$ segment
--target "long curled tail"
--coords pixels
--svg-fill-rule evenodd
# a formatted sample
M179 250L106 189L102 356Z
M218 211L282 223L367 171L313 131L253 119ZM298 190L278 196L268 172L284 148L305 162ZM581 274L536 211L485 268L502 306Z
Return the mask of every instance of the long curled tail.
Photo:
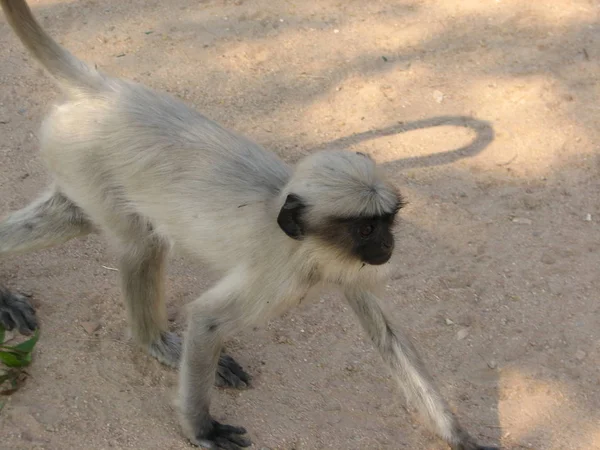
M50 37L41 27L34 17L27 3L23 0L0 0L0 3L9 23L24 45L32 54L53 77L62 89L71 94L76 95L81 93L97 91L107 87L106 79L103 75L74 56L67 50Z

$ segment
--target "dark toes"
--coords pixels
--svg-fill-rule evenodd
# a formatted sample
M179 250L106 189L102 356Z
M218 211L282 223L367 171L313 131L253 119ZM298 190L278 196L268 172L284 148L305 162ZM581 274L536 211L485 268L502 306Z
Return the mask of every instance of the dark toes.
M246 429L242 427L238 427L222 424L213 420L213 429L212 434L215 436L214 441L220 448L226 449L237 450L243 447L248 447L251 445L251 441L241 436L246 433Z
M236 441L232 438L219 438L221 437L215 439L215 443L219 449L230 450L239 450L242 448L248 447L252 444L247 439L240 438Z
M11 330L16 327L21 334L28 335L37 329L38 325L35 311L27 298L21 295L11 293L5 290L0 290L0 324L6 329Z
M472 442L468 442L468 443L452 447L453 449L454 450L500 450L500 447L492 446L483 446Z
M11 316L8 312L5 311L0 313L0 325L5 329L10 331L15 327L15 323Z
M212 419L211 429L207 436L198 438L198 442L201 446L205 446L210 449L237 450L251 446L251 441L241 435L246 434L246 429L242 427L236 427L222 424Z
M15 321L20 333L26 335L30 334L37 329L38 325L35 315L35 313L32 308L28 307L18 311L15 311L13 314Z
M233 434L246 434L247 430L243 427L238 427L222 424L219 423L215 421L214 425L216 430L220 433Z
M232 387L240 389L248 386L251 378L249 374L245 372L241 366L229 355L221 355L218 366L216 382L215 384L220 387Z

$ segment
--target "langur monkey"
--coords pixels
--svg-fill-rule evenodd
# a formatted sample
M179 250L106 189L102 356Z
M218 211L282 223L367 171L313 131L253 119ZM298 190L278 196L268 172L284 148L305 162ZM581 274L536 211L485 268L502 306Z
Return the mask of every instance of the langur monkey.
M53 184L39 199L0 222L0 255L49 247L92 232L101 232L114 241L120 258L119 272L133 338L154 357L171 366L180 366L178 408L184 433L193 444L210 449L239 449L250 445L244 428L217 423L210 414L210 395L213 384L245 386L250 378L230 356L221 354L224 340L240 329L278 315L299 303L310 289L325 284L339 287L404 391L438 435L454 450L492 449L481 446L464 430L434 385L412 344L388 315L376 294L394 249L393 224L403 202L398 190L387 181L371 157L350 151L322 151L306 157L292 169L271 152L227 130L169 96L151 91L141 85L104 75L73 56L44 32L23 0L0 0L8 21L25 46L55 80L67 98L50 112L42 125L40 152L53 177ZM183 343L168 330L163 288L165 261L172 245L181 246L223 274L217 283L187 307L188 325Z

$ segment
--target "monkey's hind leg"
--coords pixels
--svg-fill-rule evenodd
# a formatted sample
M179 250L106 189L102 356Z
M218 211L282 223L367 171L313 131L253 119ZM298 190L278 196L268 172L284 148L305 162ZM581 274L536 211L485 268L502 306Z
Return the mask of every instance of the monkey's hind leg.
M0 222L0 257L5 254L23 253L50 247L63 243L76 237L86 235L93 231L93 227L86 217L83 211L56 189L50 189L27 206L11 214ZM23 334L29 334L38 327L35 311L26 297L17 293L12 292L0 286L0 325L9 330L15 327Z
M0 222L0 256L4 254L23 253L51 247L60 244L77 237L89 234L94 229L82 210L56 189L50 189L27 206L11 214Z
M176 335L168 331L168 325L164 295L165 265L168 248L166 243L156 236L151 234L147 235L132 242L124 243L125 249L120 258L120 272L121 282L133 338L140 345L152 356L156 358L162 363L172 367L178 367L181 353L181 339Z

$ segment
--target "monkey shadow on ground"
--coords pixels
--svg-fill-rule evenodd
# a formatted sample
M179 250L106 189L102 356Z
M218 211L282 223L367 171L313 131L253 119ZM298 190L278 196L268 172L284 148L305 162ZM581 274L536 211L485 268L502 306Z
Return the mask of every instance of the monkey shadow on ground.
M380 129L371 130L336 139L308 150L310 152L331 148L346 148L374 139L401 134L411 131L443 126L452 126L466 128L475 132L475 138L468 144L455 149L422 156L400 158L392 162L385 163L385 165L403 169L403 170L436 166L450 164L464 158L473 157L482 152L494 139L494 130L490 123L486 121L467 116L439 116L408 122L401 122L395 125Z

